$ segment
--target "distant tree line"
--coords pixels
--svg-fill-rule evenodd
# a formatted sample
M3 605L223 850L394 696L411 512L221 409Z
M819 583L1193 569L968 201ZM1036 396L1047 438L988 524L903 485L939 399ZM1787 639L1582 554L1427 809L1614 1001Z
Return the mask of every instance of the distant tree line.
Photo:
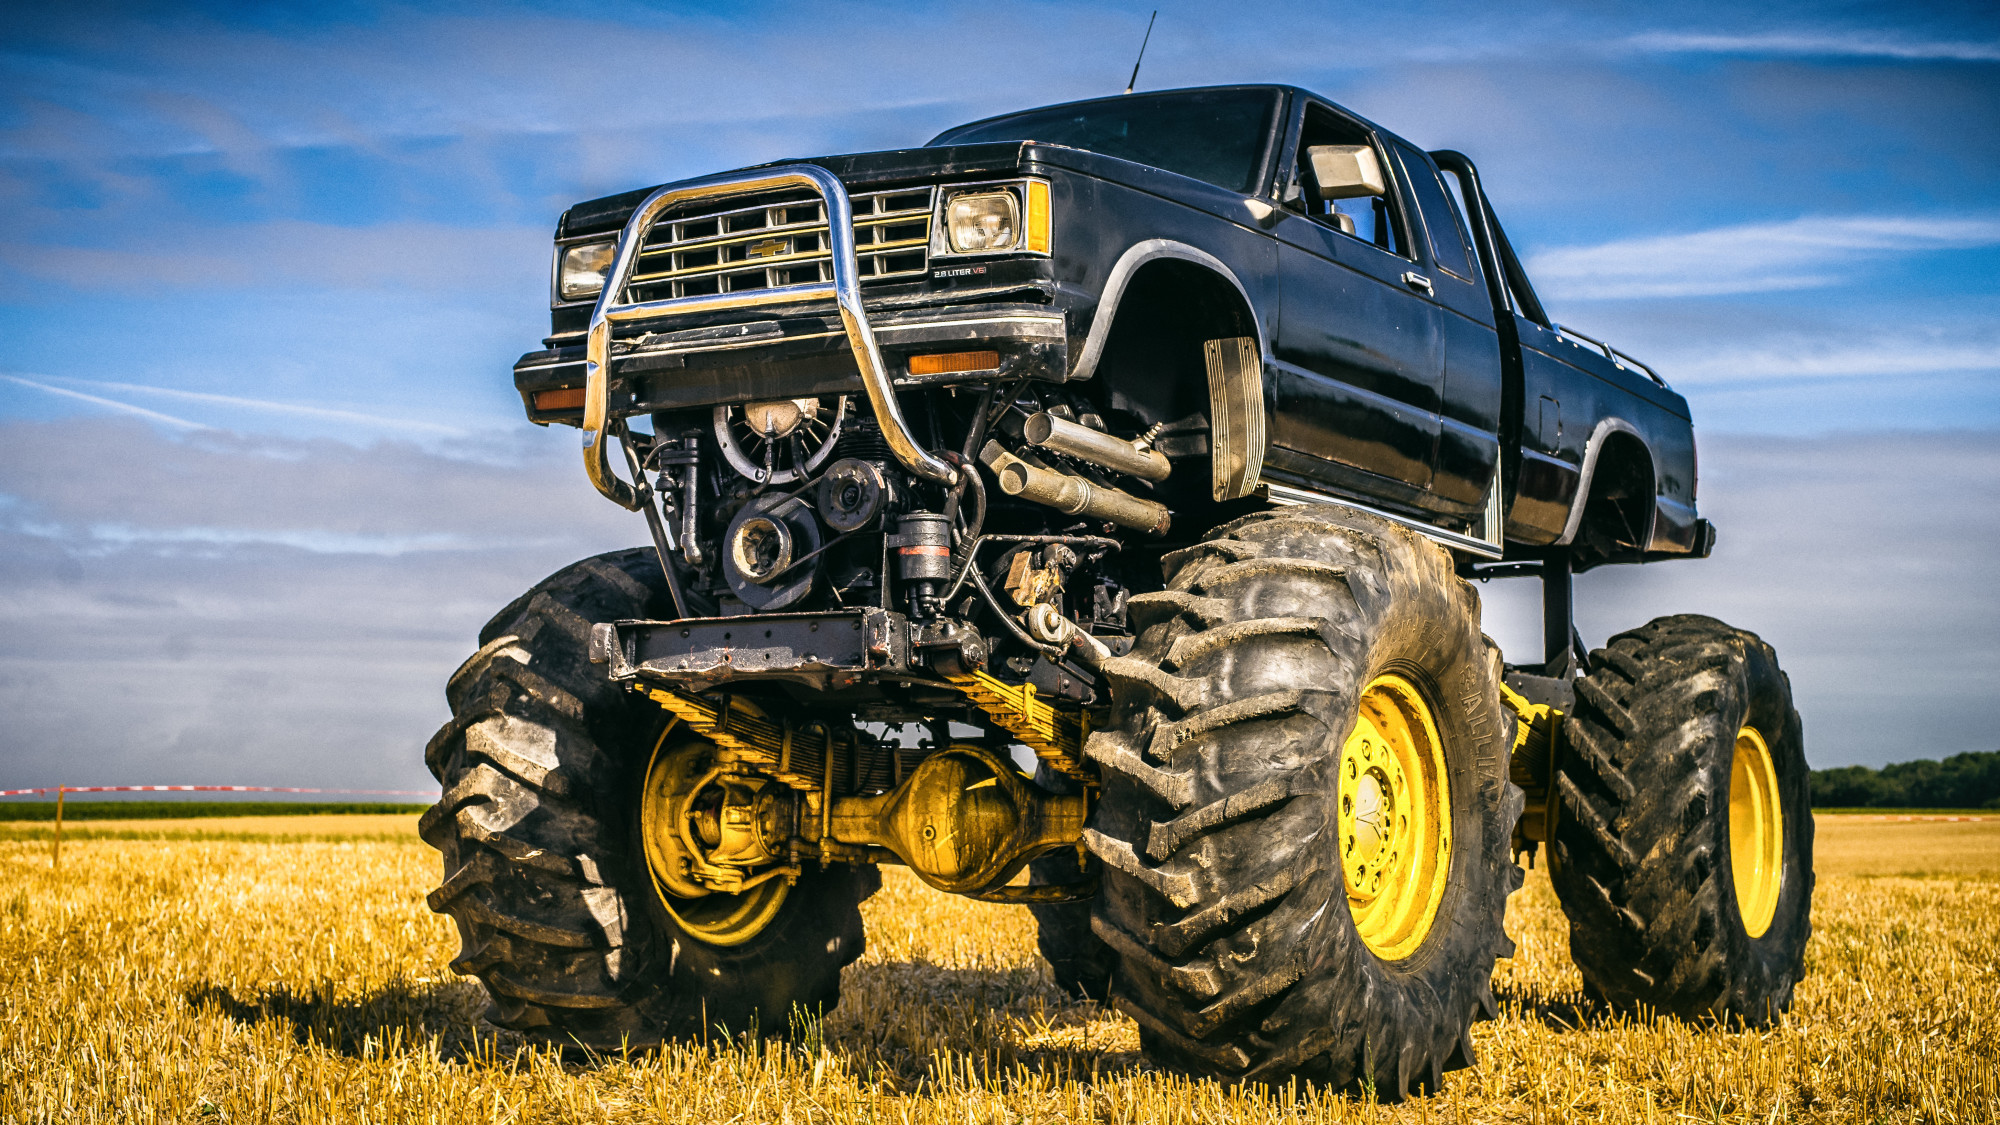
M1878 807L1889 808L2000 808L2000 752L1957 753L1941 761L1924 759L1892 764L1878 770L1859 765L1811 771L1811 803L1818 808Z

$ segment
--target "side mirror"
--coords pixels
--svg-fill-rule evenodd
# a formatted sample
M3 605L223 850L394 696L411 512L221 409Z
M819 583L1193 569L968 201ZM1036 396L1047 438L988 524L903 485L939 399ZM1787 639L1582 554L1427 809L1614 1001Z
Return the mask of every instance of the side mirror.
M1320 198L1330 200L1386 195L1386 183L1375 151L1369 145L1321 145L1308 147L1306 151Z

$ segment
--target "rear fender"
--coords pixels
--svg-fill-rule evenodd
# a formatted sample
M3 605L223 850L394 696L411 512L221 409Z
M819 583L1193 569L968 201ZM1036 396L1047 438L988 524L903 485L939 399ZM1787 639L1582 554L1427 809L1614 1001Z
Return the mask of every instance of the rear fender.
M1555 542L1556 547L1572 545L1582 528L1586 510L1600 480L1600 465L1608 469L1602 476L1609 477L1609 468L1622 456L1640 458L1647 483L1645 494L1647 498L1643 518L1648 540L1641 548L1648 549L1657 530L1658 476L1655 457L1649 444L1635 426L1623 419L1613 417L1600 420L1587 443L1579 480L1562 535ZM1610 456L1605 455L1608 446L1612 451ZM1630 451L1621 454L1620 447Z

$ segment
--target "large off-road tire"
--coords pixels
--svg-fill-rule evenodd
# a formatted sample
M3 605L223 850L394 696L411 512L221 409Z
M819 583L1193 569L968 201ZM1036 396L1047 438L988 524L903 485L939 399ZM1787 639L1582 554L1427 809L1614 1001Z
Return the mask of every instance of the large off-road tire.
M1557 821L1551 852L1551 877L1571 926L1571 951L1591 993L1618 1008L1644 1007L1685 1018L1712 1017L1764 1027L1789 1007L1810 932L1813 824L1801 723L1773 649L1756 636L1704 616L1663 617L1613 639L1590 656L1590 673L1577 681L1575 708L1566 721L1556 775Z
M1477 597L1440 547L1365 513L1316 507L1255 515L1221 526L1204 542L1165 557L1166 589L1130 600L1138 643L1130 656L1105 662L1113 699L1112 726L1091 736L1086 752L1103 770L1103 797L1084 839L1105 866L1094 930L1120 957L1113 1002L1138 1021L1147 1052L1169 1065L1230 1080L1277 1083L1292 1075L1389 1099L1439 1084L1443 1072L1473 1063L1469 1025L1494 1010L1489 978L1496 958L1513 952L1503 929L1505 902L1522 878L1508 848L1523 796L1506 778L1513 724L1498 700L1499 654L1481 634ZM1422 880L1406 888L1431 910L1399 930L1380 932L1366 902L1351 906L1348 873L1357 854L1341 805L1354 794L1342 786L1380 718L1378 695L1391 680L1406 685L1434 720L1425 783L1432 805L1417 797L1395 808L1424 809L1449 840L1434 846Z
M666 724L661 709L611 681L585 654L591 623L672 615L656 556L642 548L598 556L562 569L503 610L481 631L481 648L447 682L453 717L428 744L426 761L443 786L443 797L420 821L421 836L443 853L444 880L427 902L456 921L463 942L453 970L480 977L490 993L489 1021L547 1041L603 1049L654 1044L671 1037L786 1032L796 1009L829 1010L837 1003L840 970L864 950L858 903L880 884L876 870L838 865L802 876L769 926L743 944L720 947L690 936L664 907L644 861L638 822L642 778Z

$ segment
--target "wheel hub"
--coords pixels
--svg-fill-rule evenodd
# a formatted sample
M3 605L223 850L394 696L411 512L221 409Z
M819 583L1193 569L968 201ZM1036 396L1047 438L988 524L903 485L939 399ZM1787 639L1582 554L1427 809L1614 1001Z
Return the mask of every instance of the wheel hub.
M1767 742L1754 727L1744 726L1738 734L1733 752L1729 801L1730 858L1737 905L1746 931L1751 938L1761 938L1772 924L1782 886L1784 829L1775 768Z
M1339 848L1349 907L1364 943L1383 960L1400 960L1413 952L1427 935L1441 901L1449 867L1451 843L1450 806L1442 746L1430 708L1412 682L1391 673L1374 679L1362 693L1355 729L1344 744L1340 765Z
M1356 757L1367 765L1356 779L1351 799L1353 823L1349 864L1353 872L1349 883L1353 896L1361 898L1372 898L1379 893L1385 873L1392 871L1400 855L1397 845L1399 836L1407 834L1407 815L1403 814L1400 832L1396 797L1398 784L1389 777L1388 764L1380 761L1386 748L1366 739Z
M781 851L789 826L775 791L764 779L737 774L718 761L714 743L683 737L672 742L664 734L649 764L641 804L640 835L649 872L661 904L689 935L718 947L749 942L773 920L787 895L797 869L786 865Z

